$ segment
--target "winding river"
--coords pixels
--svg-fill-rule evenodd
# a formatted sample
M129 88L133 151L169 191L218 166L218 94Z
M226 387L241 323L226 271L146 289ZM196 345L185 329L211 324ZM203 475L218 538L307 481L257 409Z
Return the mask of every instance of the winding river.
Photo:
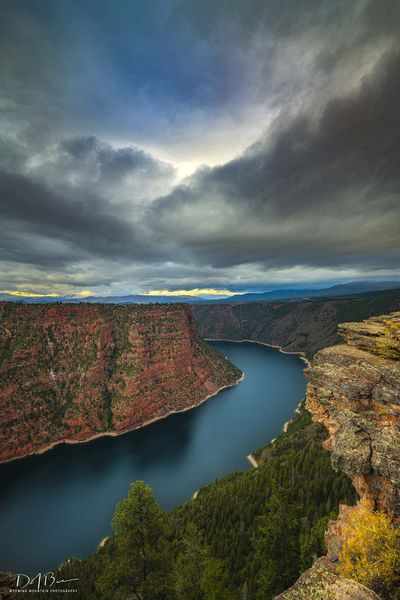
M81 557L93 551L102 539L110 533L110 522L116 503L126 496L131 481L141 479L150 484L160 504L167 509L190 499L198 488L232 471L251 468L246 456L277 435L305 395L304 363L296 356L283 354L277 350L257 344L218 341L211 344L245 372L245 378L238 386L224 390L196 409L175 415L119 437L105 437L80 445L60 445L47 453L0 465L0 570L29 573L45 572L70 556Z

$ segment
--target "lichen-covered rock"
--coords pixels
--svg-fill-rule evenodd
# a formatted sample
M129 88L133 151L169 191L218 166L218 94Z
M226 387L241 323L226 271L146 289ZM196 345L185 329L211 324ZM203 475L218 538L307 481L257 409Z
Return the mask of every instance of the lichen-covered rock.
M326 348L317 353L306 372L308 383L306 405L312 414L313 420L323 424L329 432L329 437L323 445L332 452L331 458L333 467L344 472L350 477L365 505L387 511L397 519L400 514L400 312L373 318L360 323L345 323L338 327L344 343ZM340 506L338 520L330 522L325 535L327 555L314 563L313 567L304 573L292 588L278 596L274 600L370 600L379 598L375 593L356 582L345 579L337 575L336 568L346 534L349 516L360 508L360 504L355 507Z
M242 372L199 338L189 307L184 305L126 305L74 304L28 305L12 303L0 303L0 462L40 451L60 441L83 441L105 433L117 434L133 429L177 411L184 410L200 403L223 387L235 385Z
M360 496L366 498L373 507L379 507L398 516L400 512L400 364L400 352L400 312L386 316L373 318L361 323L348 323L340 326L340 331L345 343L323 349L316 354L306 375L309 382L307 392L307 406L315 420L323 424L329 432L329 438L325 444L326 448L332 451L332 461L333 467L346 473L352 480Z
M304 572L294 585L286 591L275 597L275 600L380 600L376 593L359 583L341 577L331 570L329 566L324 559L319 559L311 568Z

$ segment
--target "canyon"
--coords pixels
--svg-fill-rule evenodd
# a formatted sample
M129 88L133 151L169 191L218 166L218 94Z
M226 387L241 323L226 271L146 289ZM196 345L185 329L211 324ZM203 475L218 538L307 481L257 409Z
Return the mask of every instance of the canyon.
M398 290L354 297L322 300L309 299L284 301L258 302L239 304L202 304L192 305L192 310L198 325L200 335L204 338L217 339L247 340L259 342L278 347L287 352L300 352L311 358L321 348L339 343L338 324L349 321L359 321L374 316L400 310L400 294Z
M331 521L325 535L327 554L316 561L291 588L277 597L281 600L315 597L349 600L378 599L377 595L359 583L345 579L338 574L339 555L345 539L350 514L366 504L373 510L382 510L399 522L400 511L400 311L373 317L383 307L398 308L399 296L393 292L366 298L215 306L157 305L24 305L0 303L0 359L2 412L0 419L1 449L0 460L7 460L45 449L55 443L66 441L84 441L100 435L116 435L200 403L223 387L234 385L242 376L241 372L200 338L199 334L212 338L248 339L282 347L286 352L304 352L308 358L306 406L314 421L325 428L328 436L323 445L330 453L333 468L351 479L361 501L354 507L341 505L337 521ZM357 322L341 322L344 315L352 316Z
M5 461L44 451L58 443L83 442L102 435L116 435L137 428L175 412L186 410L199 404L225 387L235 385L242 376L242 372L200 338L189 307L185 305L78 305L58 304L44 305L7 303L0 303L0 394L1 402L0 425L0 461Z

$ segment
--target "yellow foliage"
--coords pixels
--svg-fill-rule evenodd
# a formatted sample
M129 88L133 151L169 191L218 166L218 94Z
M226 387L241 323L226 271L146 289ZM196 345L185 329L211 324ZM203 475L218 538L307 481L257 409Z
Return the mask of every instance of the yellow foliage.
M346 538L341 552L339 556L339 574L347 578L355 580L374 590L385 598L395 599L400 598L400 530L394 526L389 516L382 511L372 512L363 502L350 514Z

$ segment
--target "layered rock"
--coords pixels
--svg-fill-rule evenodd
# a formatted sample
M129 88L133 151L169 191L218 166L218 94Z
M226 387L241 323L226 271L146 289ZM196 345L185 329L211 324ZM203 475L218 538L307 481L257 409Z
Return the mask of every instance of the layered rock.
M339 331L344 343L323 349L316 354L305 374L308 380L307 397L307 407L311 412L314 420L324 425L330 435L323 445L332 452L331 457L333 467L346 473L351 479L361 499L372 509L382 509L398 519L400 512L400 312L369 319L361 323L346 323L339 326ZM301 576L294 586L276 598L280 600L297 600L315 597L328 598L334 600L370 600L379 598L376 594L359 583L342 578L337 574L336 569L351 513L361 509L361 504L355 507L341 505L337 521L331 522L325 536L327 555L319 560Z
M360 496L366 498L373 508L381 508L398 516L400 512L400 362L400 312L389 315L370 319L362 323L349 323L340 326L340 333L344 340L343 344L326 348L316 354L311 366L306 372L308 380L307 405L315 420L323 424L330 434L325 447L332 451L332 465L346 473L352 480Z
M0 462L43 450L52 445L64 441L84 441L97 435L121 433L198 404L224 387L234 385L241 377L240 371L198 337L190 308L184 305L69 305L65 304L31 305L0 302Z
M201 304L192 306L201 337L216 339L251 340L279 347L288 352L301 352L310 357L320 349L338 342L338 323L350 320L359 320L393 311L400 310L400 292L388 292L377 294L326 300L305 299L301 300L226 304Z

